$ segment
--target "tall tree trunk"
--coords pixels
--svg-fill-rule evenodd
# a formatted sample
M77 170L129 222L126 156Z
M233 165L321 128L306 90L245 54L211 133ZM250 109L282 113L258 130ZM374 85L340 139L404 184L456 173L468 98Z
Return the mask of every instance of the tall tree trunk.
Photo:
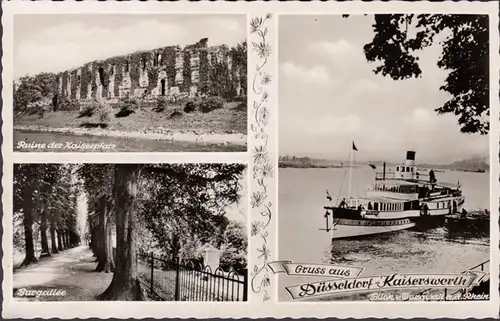
M135 227L137 223L135 204L137 193L137 185L141 172L142 165L126 164L117 164L115 167L115 193L116 211L115 209L116 221L117 257L115 269L111 283L104 293L97 297L101 300L134 301L143 301L146 297L137 276L137 267L135 263L136 257L136 234Z
M102 228L100 222L95 226L95 254L94 256L96 257L95 262L99 262L101 259L103 251L102 248L102 237L103 239L102 232L101 234Z
M65 249L64 246L62 237L62 233L61 229L57 229L57 233L58 249L59 251L63 251Z
M41 257L50 256L51 256L49 249L47 235L47 214L45 210L43 210L41 214L40 230L41 236Z
M33 240L33 217L30 208L29 211L25 211L23 220L25 239L25 258L22 263L23 266L31 264L37 262L37 257L36 259Z
M179 253L181 248L181 244L180 237L177 233L173 235L170 243L171 249L171 258L169 258L173 261L175 261L175 259L179 257Z
M56 232L55 219L53 215L52 215L50 219L50 231L51 243L51 247L52 253L58 253L58 248L56 242Z
M96 268L96 272L103 272L108 273L114 271L114 263L110 249L110 244L108 228L109 222L109 203L106 196L102 196L99 201L99 229L100 241L98 260L99 262Z
M110 264L112 268L113 272L115 268L115 255L113 251L113 241L112 243L113 237L113 228L112 224L108 221L107 227L108 239L108 249Z
M22 263L23 266L28 265L37 261L35 254L33 239L33 228L32 197L33 189L29 188L25 188L23 195L24 206L23 209L24 215L23 220L25 239L25 258Z
M68 245L66 241L66 230L62 230L61 232L61 236L63 248L66 249L64 250L68 249Z
M91 227L91 241L90 246L92 250L94 258L95 256L96 258L98 254L97 237L97 231L95 226L93 227Z
M70 248L74 247L73 239L72 235L72 231L69 231L68 229L67 234L67 241L68 245Z
M64 234L66 243L66 247L69 248L71 248L71 245L69 235L70 232L67 229Z

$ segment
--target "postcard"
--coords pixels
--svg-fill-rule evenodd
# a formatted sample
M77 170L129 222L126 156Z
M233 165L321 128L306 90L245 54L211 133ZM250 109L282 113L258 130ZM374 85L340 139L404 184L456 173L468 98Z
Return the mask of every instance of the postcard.
M4 51L2 56L3 212L3 318L90 318L334 317L338 318L499 317L499 132L499 6L493 2L241 2L6 2L2 19Z

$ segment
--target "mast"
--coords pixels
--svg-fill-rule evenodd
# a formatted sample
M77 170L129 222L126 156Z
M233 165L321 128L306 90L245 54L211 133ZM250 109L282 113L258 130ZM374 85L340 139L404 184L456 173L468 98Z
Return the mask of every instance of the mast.
M351 197L351 193L352 175L353 159L354 153L352 149L351 150L350 155L350 159L349 176L348 194L348 199L350 202Z

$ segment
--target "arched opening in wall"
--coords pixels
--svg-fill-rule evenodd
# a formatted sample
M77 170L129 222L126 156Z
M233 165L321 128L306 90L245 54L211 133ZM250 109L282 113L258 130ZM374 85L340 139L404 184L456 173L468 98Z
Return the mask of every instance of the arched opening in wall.
M166 83L165 79L162 79L161 82L161 96L165 96L166 88Z
M113 75L114 73L114 65L111 65L110 68L110 75Z
M98 70L99 74L100 84L103 85L104 85L104 70L101 66Z
M57 111L58 107L58 96L59 95L55 94L52 99L52 101L53 111Z
M142 71L145 71L146 69L146 60L143 56L142 61Z
M81 81L81 77L79 74L77 77L77 84L80 85Z
M158 67L161 63L161 59L162 57L160 53L158 53L157 56L157 65Z
M125 72L128 73L129 71L129 60L127 59L125 63Z

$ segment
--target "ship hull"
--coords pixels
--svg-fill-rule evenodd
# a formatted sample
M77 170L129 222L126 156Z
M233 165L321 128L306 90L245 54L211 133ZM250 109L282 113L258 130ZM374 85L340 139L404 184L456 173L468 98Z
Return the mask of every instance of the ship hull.
M400 223L396 224L396 221L390 221L384 222L389 225L382 226L384 225L374 224L379 222L370 221L371 225L366 223L364 226L360 220L359 225L354 225L338 224L332 228L332 239L341 239L354 238L364 236L382 234L395 232L412 228L416 224L406 219L404 223Z
M415 229L420 231L424 231L429 229L433 229L444 225L445 223L445 215L429 215L427 216L413 217L409 219L414 223L415 223Z
M381 234L389 233L407 229L414 227L415 223L408 218L378 219L364 217L354 210L346 209L339 209L334 210L333 221L331 227L332 239L337 239L354 238L362 236Z

